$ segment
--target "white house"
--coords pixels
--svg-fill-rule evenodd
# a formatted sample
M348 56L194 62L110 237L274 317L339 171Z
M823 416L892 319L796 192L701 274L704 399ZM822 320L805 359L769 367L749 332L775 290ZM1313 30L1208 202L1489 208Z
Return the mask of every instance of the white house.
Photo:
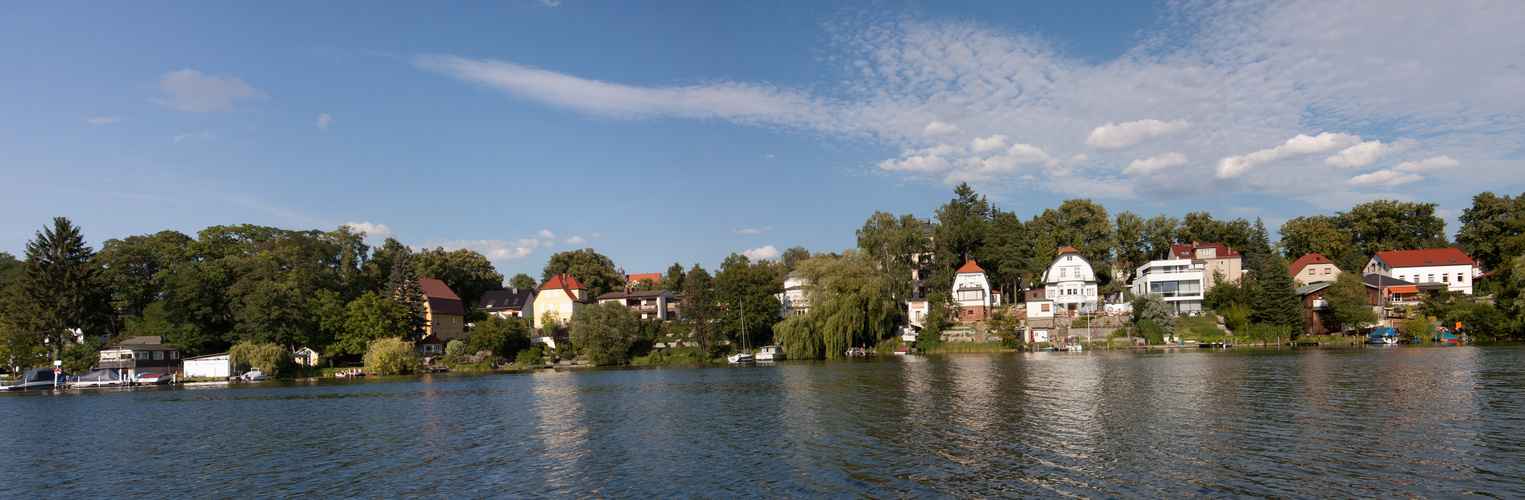
M676 319L678 306L676 297L672 292L665 290L650 290L648 291L627 291L606 293L597 297L598 303L616 303L624 306L638 313L642 319L657 319L663 321L668 321Z
M1411 250L1378 252L1369 260L1363 275L1378 274L1414 283L1420 288L1443 286L1451 291L1460 291L1471 296L1473 292L1473 278L1477 276L1479 270L1476 262L1457 248L1441 248L1437 249Z
M958 318L959 322L972 322L982 320L989 316L992 305L992 296L989 282L983 270L972 260L968 260L956 273L952 286L953 302L959 306Z
M1160 294L1174 309L1178 315L1202 310L1202 302L1205 290L1207 266L1205 262L1186 259L1174 259L1151 261L1137 268L1133 280L1132 290L1135 295Z
M1059 255L1043 273L1042 285L1045 290L1045 298L1053 303L1056 315L1070 315L1081 312L1094 312L1098 310L1098 282L1091 264L1075 249L1071 247L1059 248Z
M808 280L796 273L790 273L784 278L784 291L776 296L780 302L783 316L792 315L803 315L808 312L809 304L805 288L810 284Z
M231 362L229 353L220 353L188 358L183 359L183 370L186 377L229 378L232 373Z

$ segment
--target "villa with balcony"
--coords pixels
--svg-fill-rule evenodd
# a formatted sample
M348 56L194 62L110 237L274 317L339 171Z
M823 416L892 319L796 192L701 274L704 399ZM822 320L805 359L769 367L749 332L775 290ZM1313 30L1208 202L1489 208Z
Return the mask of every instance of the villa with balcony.
M598 303L618 303L638 313L642 319L655 319L663 321L669 321L678 318L678 305L675 294L668 290L632 291L628 291L606 293L597 297Z
M1160 294L1173 308L1177 315L1189 314L1201 311L1206 284L1209 280L1207 263L1200 260L1186 259L1173 259L1152 261L1137 268L1133 279L1132 290L1135 295Z

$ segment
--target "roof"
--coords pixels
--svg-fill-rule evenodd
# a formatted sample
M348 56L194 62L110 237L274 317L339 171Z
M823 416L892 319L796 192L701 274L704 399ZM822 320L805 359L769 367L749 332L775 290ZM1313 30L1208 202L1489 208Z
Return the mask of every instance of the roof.
M162 344L162 336L138 336L120 341L119 344Z
M548 280L539 290L553 289L574 290L582 289L587 291L587 288L570 275L564 274L557 274Z
M955 272L960 273L984 273L984 270L978 266L974 260L970 260ZM1063 253L1063 249L1061 249L1061 253Z
M1418 289L1417 286L1393 286L1388 288L1388 292L1396 294L1407 294L1418 293Z
M673 295L668 290L651 290L650 291L614 292L604 294L597 297L598 300L630 298L656 297L664 294Z
M183 361L187 361L209 359L219 357L228 357L230 353L226 352L222 353L210 354L192 357L183 358L182 362Z
M1239 252L1232 249L1221 243L1197 243L1193 244L1177 244L1171 246L1171 253L1175 258L1182 259L1195 259L1195 250L1203 248L1216 248L1216 258L1229 258L1240 257Z
M430 334L414 344L444 344L444 341L432 334Z
M161 344L161 336L139 336L120 341L116 344L110 345L101 350L123 350L146 351L178 351L178 348Z
M1292 275L1298 275L1307 266L1313 264L1333 264L1333 262L1317 253L1310 253L1301 257L1295 261L1289 266L1289 270Z
M1328 287L1332 285L1332 282L1322 282L1303 286L1296 289L1297 295L1301 296L1309 294Z
M631 274L625 276L627 283L636 283L643 279L647 279L656 282L660 282L663 276L661 273L643 273L641 274Z
M522 310L526 304L532 301L535 294L535 290L513 288L509 289L489 291L484 293L478 304L477 311L483 311Z
M1475 265L1474 261L1459 249L1453 248L1440 248L1438 249L1409 250L1377 252L1375 256L1382 259L1388 266L1394 268L1431 266L1440 265Z
M1069 246L1065 246L1058 249L1058 254L1061 255L1067 253L1080 253L1077 249Z
M418 278L428 303L429 311L433 314L443 314L466 315L465 310L461 300L443 281L429 278Z
M1363 276L1363 280L1366 284L1381 288L1399 286L1412 286L1416 284L1389 276L1378 274L1368 274Z

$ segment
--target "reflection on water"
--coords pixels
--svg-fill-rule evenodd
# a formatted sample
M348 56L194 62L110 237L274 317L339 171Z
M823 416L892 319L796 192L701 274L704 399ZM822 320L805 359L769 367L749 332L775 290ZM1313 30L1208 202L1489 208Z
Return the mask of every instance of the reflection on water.
M13 460L0 470L0 496L157 497L173 492L199 497L330 496L733 497L737 496L994 497L1063 496L1108 497L1445 497L1477 492L1498 497L1522 497L1525 421L1521 345L1436 348L1098 351L883 357L843 362L792 362L753 366L587 369L528 373L254 383L0 395L0 416L9 424L0 441Z

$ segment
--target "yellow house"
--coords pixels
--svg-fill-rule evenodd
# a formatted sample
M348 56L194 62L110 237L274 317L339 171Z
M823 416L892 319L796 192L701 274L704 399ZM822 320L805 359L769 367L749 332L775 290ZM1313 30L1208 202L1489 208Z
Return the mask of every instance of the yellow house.
M592 303L589 290L572 276L564 274L557 274L540 287L534 301L534 312L533 319L536 329L545 326L545 316L548 311L558 324L566 324L570 319L575 308Z
M441 340L447 342L453 339L465 340L464 333L466 313L460 298L441 280L425 278L418 278L424 293L427 305L426 310L427 325L425 337L432 335Z

